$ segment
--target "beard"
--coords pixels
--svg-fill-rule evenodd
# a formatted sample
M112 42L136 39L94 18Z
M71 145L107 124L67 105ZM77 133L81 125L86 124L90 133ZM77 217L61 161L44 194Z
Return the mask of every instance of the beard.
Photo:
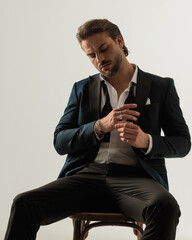
M98 69L103 76L107 78L107 77L110 78L115 76L119 70L123 61L123 58L121 54L117 54L119 55L116 55L114 59L114 63L113 65L111 69L103 70L105 71L101 70L102 66L102 65L110 63L113 63L112 61L108 61L104 60L101 64L101 65L100 69Z

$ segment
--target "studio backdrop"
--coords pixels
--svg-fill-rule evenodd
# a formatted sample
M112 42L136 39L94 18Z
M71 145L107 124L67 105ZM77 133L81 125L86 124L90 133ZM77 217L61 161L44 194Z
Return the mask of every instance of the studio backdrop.
M67 103L72 86L75 82L97 72L96 71L85 54L80 47L76 39L77 28L87 20L95 18L106 18L118 25L124 37L125 42L130 52L127 60L136 64L143 70L159 75L173 78L180 98L181 106L190 129L192 128L191 94L192 84L192 69L191 65L192 53L192 16L191 12L192 6L191 0L133 0L100 0L94 1L86 0L0 0L0 133L0 210L1 214L0 223L0 239L3 239L5 232L13 198L19 193L38 187L56 179L63 164L66 156L59 156L53 148L53 133ZM177 240L192 240L191 226L192 198L191 184L192 180L191 168L192 169L191 153L183 159L166 159L168 171L170 190L179 202L182 213L177 233ZM65 239L72 239L72 222L69 218L57 223L41 228L38 234L38 240ZM129 234L131 239L135 239L130 229L116 227L106 227L91 231L89 236L91 240L102 239L127 239Z

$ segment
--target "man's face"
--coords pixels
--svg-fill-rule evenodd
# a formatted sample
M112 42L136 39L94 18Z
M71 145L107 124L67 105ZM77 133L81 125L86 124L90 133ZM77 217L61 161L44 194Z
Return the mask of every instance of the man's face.
M121 36L118 36L115 41L110 37L109 37L107 33L103 32L104 33L99 33L92 35L94 36L89 37L81 42L81 46L82 48L90 59L93 64L99 71L102 75L109 78L115 76L121 67L123 60L125 57L124 53L122 49L123 45L123 40Z

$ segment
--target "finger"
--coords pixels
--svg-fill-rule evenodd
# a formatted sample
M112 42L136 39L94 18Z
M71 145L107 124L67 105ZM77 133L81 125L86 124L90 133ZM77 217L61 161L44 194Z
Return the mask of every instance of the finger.
M121 111L115 112L114 115L116 120L126 120L137 121L137 116L141 115L140 114L139 112L133 111L128 111L131 113L132 114L129 114L126 112L122 110Z
M113 110L114 112L114 114L125 114L123 113L136 116L138 116L141 114L137 111L133 110L129 107L125 107L128 106L134 106L132 105L138 106L135 104L124 104L126 105L122 105L118 107Z
M131 139L135 137L137 135L136 130L132 129L128 129L124 130L118 129L119 135L120 137L131 138Z
M123 116L124 115L120 114L118 115L116 120L118 121L122 121L123 120Z
M133 103L129 103L131 104L124 104L119 107L121 110L132 109L136 108L137 106L137 104Z
M126 116L124 115L124 111L119 108L119 110L116 110L116 112L114 114L116 118L116 120L120 121L125 120L126 120Z
M121 121L126 122L124 121L128 122L125 120L133 121L137 121L137 118L133 116L125 114L119 114L115 116L115 120L118 122Z
M131 146L132 144L132 140L130 138L126 138L122 137L123 138L120 138L122 142L125 142L130 144Z
M123 118L124 120L137 121L137 117L131 115L125 114L123 114Z
M117 122L114 127L117 129L124 128L122 129L129 128L133 128L131 129L136 128L137 125L132 122L123 121L121 122Z
M137 137L137 131L133 129L126 129L126 130L122 128L118 128L120 129L117 129L117 133L118 132L120 137L131 138L135 137L136 135Z
M130 139L130 140L135 138L135 136L134 132L122 132L118 135L122 138Z
M128 109L124 110L123 109L123 113L135 116L140 116L140 113L138 111L130 110L131 109L127 110Z
M115 110L114 115L117 116L123 116L123 119L127 119L136 121L137 120L136 118L132 118L132 117L136 117L140 116L140 113L137 111L126 109L124 110L120 109L120 106L119 108Z

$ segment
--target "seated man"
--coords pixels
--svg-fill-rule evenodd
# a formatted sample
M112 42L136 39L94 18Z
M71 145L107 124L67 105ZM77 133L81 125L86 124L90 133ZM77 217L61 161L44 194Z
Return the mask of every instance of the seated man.
M58 179L53 182L34 190L19 194L14 200L5 240L36 240L36 234L41 225L49 224L65 218L76 212L84 211L105 212L120 212L146 224L142 240L174 240L180 213L178 203L168 190L168 183L164 158L184 157L190 151L190 134L179 105L179 99L172 79L164 78L142 71L137 65L129 63L127 59L128 52L119 28L114 24L105 19L97 19L86 22L78 29L77 38L83 50L95 67L100 73L80 81L74 84L67 107L56 128L54 136L54 145L57 152L62 155L67 154L66 161ZM165 134L161 137L161 129Z

